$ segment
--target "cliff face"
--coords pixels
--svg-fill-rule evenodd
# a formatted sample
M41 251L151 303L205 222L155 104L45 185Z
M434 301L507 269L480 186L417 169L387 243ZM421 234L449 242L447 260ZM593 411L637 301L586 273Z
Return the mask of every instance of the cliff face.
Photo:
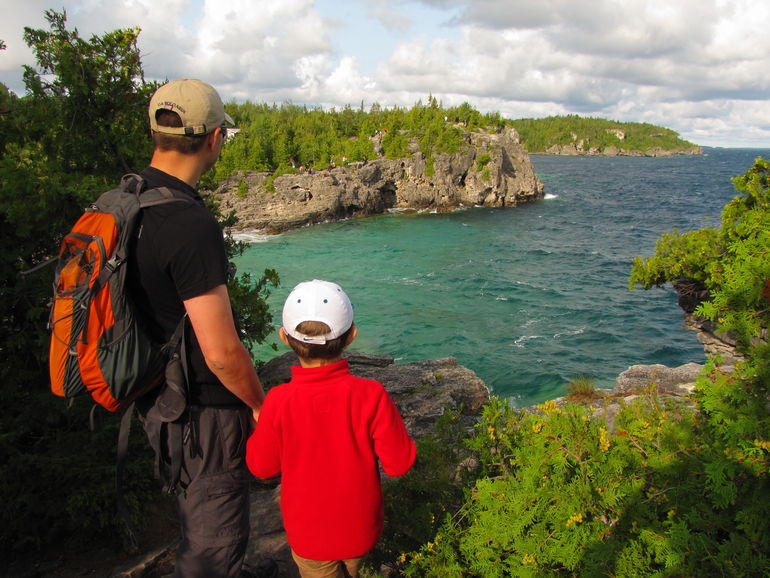
M543 197L543 186L537 177L529 156L520 144L516 130L506 129L499 134L467 133L464 151L452 154L436 154L433 159L433 170L429 170L428 161L419 150L407 158L397 159L379 158L371 161L340 166L313 173L281 175L273 181L274 191L268 191L265 186L269 176L265 173L238 173L229 178L215 193L225 211L235 210L239 219L238 228L242 230L256 230L267 234L278 233L305 225L354 217L381 214L390 210L430 210L445 211L465 206L485 206L498 207L513 206Z

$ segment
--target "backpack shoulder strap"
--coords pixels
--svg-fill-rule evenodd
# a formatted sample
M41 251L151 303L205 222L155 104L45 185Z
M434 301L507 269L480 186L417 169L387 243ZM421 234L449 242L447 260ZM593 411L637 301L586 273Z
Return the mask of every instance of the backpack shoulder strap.
M140 208L144 208L176 201L189 202L193 202L190 196L178 190L168 187L164 187L148 188L147 182L141 175L134 173L128 173L122 177L119 186L121 190L135 195L139 198Z
M190 196L178 190L167 187L159 187L143 191L139 196L140 207L145 208L176 201L189 202L194 202Z
M135 173L128 173L122 177L119 186L120 189L126 192L130 192L136 195L140 195L146 188L147 184L143 177Z

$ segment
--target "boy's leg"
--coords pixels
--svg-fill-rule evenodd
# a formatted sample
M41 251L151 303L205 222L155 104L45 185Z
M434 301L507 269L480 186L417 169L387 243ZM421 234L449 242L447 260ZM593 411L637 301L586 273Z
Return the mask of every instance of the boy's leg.
M346 571L346 577L353 578L357 578L359 571L363 561L363 557L359 557L357 558L347 559L342 561L344 568Z
M312 560L300 557L292 549L292 556L299 569L302 578L356 578L362 562L362 558L358 558L340 561L335 560L329 561L322 561Z

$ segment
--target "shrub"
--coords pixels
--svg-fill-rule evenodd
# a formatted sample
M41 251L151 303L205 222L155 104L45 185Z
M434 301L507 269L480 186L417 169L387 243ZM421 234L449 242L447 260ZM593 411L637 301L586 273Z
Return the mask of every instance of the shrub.
M618 414L616 432L609 432L603 421L589 418L584 407L572 404L560 409L551 401L539 406L542 415L514 409L495 399L487 407L472 444L478 450L486 475L475 484L469 499L454 517L447 519L435 538L410 555L405 572L407 576L545 576L561 574L585 576L713 575L758 575L768 566L767 529L757 525L758 515L746 527L736 522L730 510L717 508L703 499L711 484L706 476L698 475L711 452L699 427L699 415L681 405L639 399ZM760 516L768 514L762 506Z
M593 399L600 397L599 393L596 389L596 379L587 375L578 375L569 381L567 385L567 395L571 401L577 401Z

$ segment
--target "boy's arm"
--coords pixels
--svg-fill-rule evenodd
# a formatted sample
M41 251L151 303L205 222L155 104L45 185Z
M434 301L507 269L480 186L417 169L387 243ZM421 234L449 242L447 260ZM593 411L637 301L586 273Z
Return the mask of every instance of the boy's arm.
M279 440L272 421L272 407L267 396L255 428L247 441L246 450L246 461L248 469L254 476L262 478L272 478L281 472L281 464L279 447Z
M374 449L386 474L392 477L404 475L412 466L416 457L416 446L407 431L400 413L384 388L379 402L373 428Z

